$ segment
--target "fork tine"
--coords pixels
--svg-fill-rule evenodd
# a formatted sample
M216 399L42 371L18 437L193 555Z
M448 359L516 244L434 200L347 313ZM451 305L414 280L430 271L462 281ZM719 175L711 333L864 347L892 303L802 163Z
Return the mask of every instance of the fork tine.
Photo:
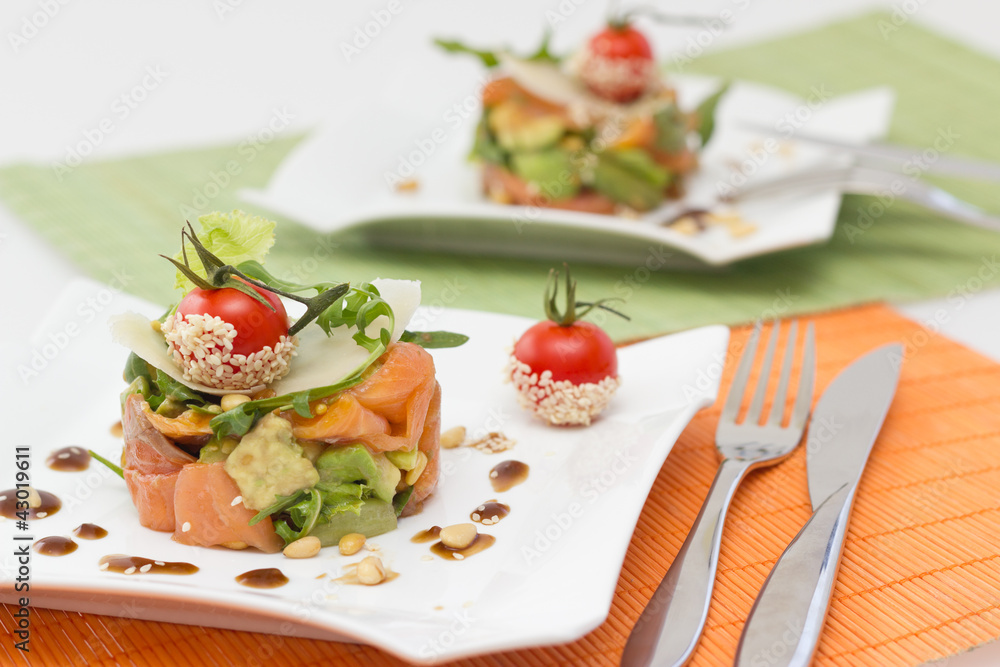
M786 342L786 347L779 384L773 402L768 421L769 425L775 426L780 425L784 414L786 397L790 378L795 346L797 339L797 321L792 319Z
M810 411L814 389L815 363L815 340L813 323L809 322L806 333L806 339L797 397L790 423L793 428L803 428Z
M775 321L770 334L766 352L753 398L745 419L744 424L757 424L760 418L770 378L771 368L778 338L780 334L780 321Z
M720 417L720 422L734 422L738 414L755 355L761 327L759 320L755 325L752 333L742 354L739 366L735 375L722 413Z

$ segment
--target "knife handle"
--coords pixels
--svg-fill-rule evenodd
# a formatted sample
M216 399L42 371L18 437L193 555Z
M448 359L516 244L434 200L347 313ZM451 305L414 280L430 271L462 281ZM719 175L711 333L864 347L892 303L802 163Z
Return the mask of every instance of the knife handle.
M784 551L765 582L750 612L738 645L735 667L808 667L821 634L836 578L855 492L857 484L845 484L820 505L813 515Z
M717 472L707 497L691 530L669 569L635 625L626 643L621 660L622 667L666 667L683 665L690 657L700 638L708 612L715 579L725 518L728 508L738 486L752 466L750 462L734 459L724 459Z

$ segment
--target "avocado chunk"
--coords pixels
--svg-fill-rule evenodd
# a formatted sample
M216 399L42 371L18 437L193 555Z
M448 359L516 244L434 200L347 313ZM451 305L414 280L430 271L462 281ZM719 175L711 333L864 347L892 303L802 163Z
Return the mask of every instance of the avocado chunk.
M546 150L514 153L511 157L511 166L514 173L538 188L540 193L548 196L553 199L564 199L574 197L580 189L580 179L574 168L571 153L560 149L548 149Z
M331 487L342 484L361 483L371 488L376 498L391 504L397 485L401 478L400 470L383 453L373 454L362 444L357 443L332 447L319 456L316 462L320 487Z
M226 459L225 470L239 487L245 505L250 509L261 510L273 504L276 496L286 496L315 485L319 480L319 475L311 462L303 456L303 449L293 440L291 423L271 413L262 418L254 428L242 438Z
M399 469L407 471L412 470L416 465L419 449L415 447L409 451L394 451L385 453L388 460Z
M623 150L611 150L598 154L598 160L594 171L593 186L596 190L613 200L640 211L652 209L662 201L665 187L670 180L670 173L655 163L649 155L640 149L625 149Z
M332 546L338 544L341 537L350 533L360 533L368 537L372 537L394 530L397 526L396 513L391 503L375 498L370 498L364 502L357 514L349 511L336 514L330 518L328 522L318 524L308 533L320 539L322 546Z
M512 100L501 103L490 110L487 118L489 127L494 133L501 148L511 152L538 150L555 145L567 130L566 125L558 115L528 110L520 103Z

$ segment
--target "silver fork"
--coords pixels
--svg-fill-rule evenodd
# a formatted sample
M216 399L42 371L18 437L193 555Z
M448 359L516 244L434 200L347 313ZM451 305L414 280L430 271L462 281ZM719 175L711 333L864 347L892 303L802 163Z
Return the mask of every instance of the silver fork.
M779 382L767 423L759 425L781 323L775 323L770 336L757 387L744 420L736 423L757 349L760 327L756 326L743 353L716 430L716 447L722 459L706 500L686 540L629 636L621 660L623 667L682 665L689 659L697 644L707 616L716 574L725 516L737 488L746 475L753 469L774 464L789 456L801 440L812 402L815 370L815 343L812 323L807 328L797 395L788 426L782 426L797 335L797 323L793 320L789 329Z

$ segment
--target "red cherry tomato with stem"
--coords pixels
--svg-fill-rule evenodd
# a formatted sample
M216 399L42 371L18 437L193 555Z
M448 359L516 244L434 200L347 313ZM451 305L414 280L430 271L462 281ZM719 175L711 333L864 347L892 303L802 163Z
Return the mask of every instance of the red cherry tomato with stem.
M288 334L288 316L278 295L253 285L249 285L269 303L273 309L235 288L207 289L195 288L184 297L178 305L177 312L183 316L194 314L218 317L234 326L238 335L233 342L233 354L251 355L268 346L273 350L282 336Z
M516 358L536 372L551 371L553 381L568 381L576 385L588 383L596 384L608 377L617 377L617 359L615 346L608 335L599 327L591 322L575 321L567 326L548 320L537 323L526 331L516 343L513 353Z

